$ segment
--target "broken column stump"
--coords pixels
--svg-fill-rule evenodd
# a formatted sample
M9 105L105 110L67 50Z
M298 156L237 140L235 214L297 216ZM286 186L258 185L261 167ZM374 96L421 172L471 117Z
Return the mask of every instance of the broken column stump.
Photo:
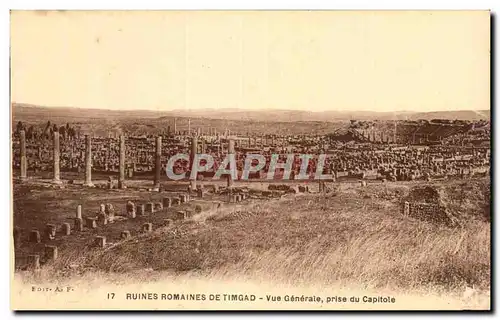
M76 214L76 218L80 218L81 220L82 216L82 205L78 205L77 207Z
M84 229L83 219L81 218L75 218L74 223L74 227L75 231L77 231L82 232Z
M408 216L410 215L410 203L406 201L404 202L403 211L403 215Z

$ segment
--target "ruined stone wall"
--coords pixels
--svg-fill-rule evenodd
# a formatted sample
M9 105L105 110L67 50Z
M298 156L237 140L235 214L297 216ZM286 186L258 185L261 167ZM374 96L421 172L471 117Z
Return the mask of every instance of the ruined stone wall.
M405 201L402 206L403 215L407 216L421 220L431 221L441 223L447 223L451 220L446 213L446 209L438 204L436 203L412 202Z

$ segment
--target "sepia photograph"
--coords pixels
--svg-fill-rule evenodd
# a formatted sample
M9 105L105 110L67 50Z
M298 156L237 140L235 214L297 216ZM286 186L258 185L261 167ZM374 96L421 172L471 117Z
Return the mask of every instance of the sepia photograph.
M492 251L491 142L491 11L349 11L293 10L219 11L185 10L132 11L12 10L10 14L10 158L11 194L10 212L11 310L329 310L419 310L432 311L491 310Z

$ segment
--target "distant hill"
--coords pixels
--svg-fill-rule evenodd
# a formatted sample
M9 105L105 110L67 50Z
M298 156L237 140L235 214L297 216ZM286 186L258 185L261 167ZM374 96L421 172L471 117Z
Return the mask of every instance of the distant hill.
M318 112L294 110L281 110L277 109L267 110L214 109L158 111L140 110L125 111L119 110L89 109L58 107L50 108L32 105L12 103L13 118L25 119L23 121L40 120L39 116L46 117L49 113L51 118L55 119L59 118L73 121L79 121L85 119L129 119L169 117L185 117L245 121L286 122L308 121L331 122L351 120L417 120L422 119L426 120L437 119L464 120L490 120L490 110L473 111L469 110L425 112L402 111L396 112L356 111L324 111Z

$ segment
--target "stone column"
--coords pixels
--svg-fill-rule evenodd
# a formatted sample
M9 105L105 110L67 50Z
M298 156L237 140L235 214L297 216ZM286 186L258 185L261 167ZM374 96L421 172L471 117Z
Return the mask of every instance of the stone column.
M191 121L192 120L188 119L188 135L191 135Z
M81 219L82 217L82 205L79 204L77 207L76 218L77 218Z
M159 136L156 139L156 146L155 163L155 167L154 186L159 188L160 184L161 164L161 156L162 142L162 138L163 137Z
M84 185L89 187L93 185L91 177L92 158L91 149L91 136L86 134L85 139L85 181Z
M174 135L178 134L177 133L177 120L178 119L174 118L174 130L173 128L174 132Z
M194 166L194 162L195 154L197 154L197 138L198 137L194 136L192 138L191 148L190 161L191 170L193 170ZM190 186L192 191L196 190L197 184L196 177L192 178L192 180L190 176Z
M26 147L26 138L25 131L21 129L20 134L20 171L21 169L20 176L21 180L26 180L27 178L27 168Z
M119 154L119 175L118 188L123 190L126 186L125 185L125 137L124 135L120 135Z
M234 139L230 139L228 143L228 154L235 154L235 143ZM232 188L234 183L231 174L229 174L227 180L227 186L228 188Z
M57 184L61 184L60 175L60 151L59 136L59 132L54 132L53 141L53 182Z
M410 203L408 202L404 202L403 211L403 215L408 216L410 215Z

